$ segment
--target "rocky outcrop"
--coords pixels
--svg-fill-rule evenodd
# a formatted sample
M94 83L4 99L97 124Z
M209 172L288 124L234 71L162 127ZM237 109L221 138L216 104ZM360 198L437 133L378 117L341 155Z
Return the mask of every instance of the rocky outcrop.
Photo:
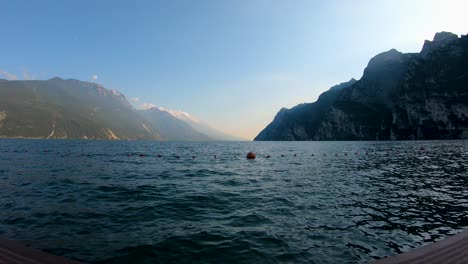
M0 122L4 120L5 118L6 120L7 115L5 111L1 111L0 114Z
M433 41L426 41L420 54L403 54L393 49L378 55L371 59L360 80L342 84L341 89L332 88L321 95L315 103L303 104L290 109L281 109L273 121L254 140L394 140L417 139L468 139L468 36L459 37L448 32L436 33Z

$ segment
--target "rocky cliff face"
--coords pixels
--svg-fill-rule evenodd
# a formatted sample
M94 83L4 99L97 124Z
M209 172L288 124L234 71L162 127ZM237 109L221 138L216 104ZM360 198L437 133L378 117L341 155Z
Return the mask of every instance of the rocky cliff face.
M273 120L254 140L393 140L416 139L468 139L468 36L459 37L449 32L436 33L433 41L426 41L420 54L405 54L392 50L380 54L371 59L360 80L341 84L338 89L334 87L322 94L315 103L299 105L291 109L282 109Z

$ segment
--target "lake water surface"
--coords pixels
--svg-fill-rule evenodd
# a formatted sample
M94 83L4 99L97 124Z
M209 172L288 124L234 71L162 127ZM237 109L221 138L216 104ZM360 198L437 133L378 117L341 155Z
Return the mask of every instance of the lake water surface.
M0 144L0 235L51 253L87 262L108 263L284 263L361 263L410 250L459 232L468 225L468 141L368 142L227 142L195 143L123 141L34 140L1 139ZM257 160L245 160L245 154L251 150L257 153Z

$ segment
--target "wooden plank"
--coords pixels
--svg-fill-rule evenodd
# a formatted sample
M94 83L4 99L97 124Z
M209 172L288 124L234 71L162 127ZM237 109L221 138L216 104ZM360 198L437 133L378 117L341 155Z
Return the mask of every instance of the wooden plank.
M402 264L411 263L418 264L422 263L441 264L457 264L468 263L468 229L458 234L437 242L422 247L409 252L389 257L373 262L371 264L395 264L397 263Z
M468 230L465 231L441 241L439 241L412 251L389 257L371 263L374 264L404 264L408 263L421 264L425 263L436 264L457 264L468 263ZM53 255L28 247L24 246L17 242L0 238L0 264L57 264L61 263L68 264L80 264L79 262L62 257Z
M51 255L42 251L25 246L15 241L0 238L0 264L57 264L61 263L68 264L79 264L79 262L67 259L63 257Z

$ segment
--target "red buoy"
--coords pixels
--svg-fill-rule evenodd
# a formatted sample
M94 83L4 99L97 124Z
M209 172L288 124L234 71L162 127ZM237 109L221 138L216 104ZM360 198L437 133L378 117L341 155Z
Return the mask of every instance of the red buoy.
M251 152L249 152L246 157L248 159L255 159L256 157L255 153Z

